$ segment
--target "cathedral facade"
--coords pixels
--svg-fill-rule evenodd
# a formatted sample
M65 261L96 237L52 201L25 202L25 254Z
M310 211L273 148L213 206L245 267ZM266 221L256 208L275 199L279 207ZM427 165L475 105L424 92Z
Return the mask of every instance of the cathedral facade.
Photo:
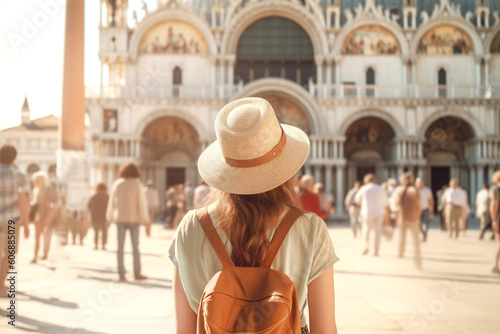
M332 0L159 0L156 9L149 8L145 2L140 12L133 12L129 21L127 0L101 0L99 57L101 62L101 86L87 88L86 99L89 121L87 147L90 186L102 181L111 184L116 177L118 168L123 162L134 161L141 166L143 179L153 179L161 194L170 185L187 181L197 183L199 179L196 164L199 154L215 139L214 122L218 111L230 101L250 95L265 98L272 104L280 121L300 127L310 136L311 152L302 172L314 175L337 199L337 215L343 216L343 199L348 189L367 172L374 172L381 181L409 170L422 177L435 191L455 176L468 189L471 204L482 183L489 181L494 170L500 168L500 3L486 0L395 1L373 0L344 1Z

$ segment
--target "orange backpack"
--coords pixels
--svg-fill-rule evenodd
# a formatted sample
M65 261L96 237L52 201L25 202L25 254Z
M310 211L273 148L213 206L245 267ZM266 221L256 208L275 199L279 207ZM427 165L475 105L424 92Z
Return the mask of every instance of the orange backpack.
M197 334L248 333L271 333L280 334L301 333L301 324L297 293L295 285L288 276L281 272L270 268L279 249L288 231L298 217L304 212L300 208L291 207L277 228L271 241L267 254L260 267L236 267L229 256L211 220L206 208L197 210L197 216L210 242L223 266L222 270L214 275L206 287L202 296L198 312L197 329Z

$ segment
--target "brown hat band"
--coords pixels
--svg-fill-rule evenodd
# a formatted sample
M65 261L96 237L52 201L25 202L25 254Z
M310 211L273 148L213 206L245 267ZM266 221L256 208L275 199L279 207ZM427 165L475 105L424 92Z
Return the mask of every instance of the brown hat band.
M224 157L226 163L231 166L243 168L259 166L268 162L272 160L279 155L280 155L286 143L286 136L282 128L281 138L276 146L267 153L257 158L245 160L240 160Z

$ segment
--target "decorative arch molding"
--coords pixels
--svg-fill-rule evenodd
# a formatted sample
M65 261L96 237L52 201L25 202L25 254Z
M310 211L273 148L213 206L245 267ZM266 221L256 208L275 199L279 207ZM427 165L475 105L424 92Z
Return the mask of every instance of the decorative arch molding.
M334 57L342 57L342 47L347 37L355 30L364 26L372 25L376 25L384 28L395 36L399 44L401 51L401 55L398 56L404 59L404 58L409 57L410 53L410 47L407 40L402 31L400 27L395 23L391 21L381 20L383 19L372 17L363 17L353 21L349 25L342 29L340 34L336 38L333 46L332 53Z
M484 44L484 54L489 56L491 48L493 41L494 43L495 38L499 33L500 35L500 24L498 24L493 28L492 28L487 36L486 36Z
M434 112L430 115L427 116L419 127L417 134L419 139L425 141L425 134L428 128L436 121L442 118L449 117L454 117L461 120L465 121L471 126L474 131L475 138L480 138L486 136L486 131L480 123L478 119L470 112L462 110L455 110L451 111L447 110L442 110L440 111Z
M141 138L144 131L149 124L157 119L165 117L172 117L179 118L185 121L189 124L195 129L198 134L200 142L204 138L209 138L207 128L203 125L201 121L184 111L180 110L164 109L165 110L160 110L150 113L141 119L138 123L134 131L136 138Z
M191 25L199 31L204 37L207 43L210 55L214 55L217 54L217 44L213 35L210 33L211 29L207 23L193 13L176 11L160 11L149 16L141 22L133 33L130 39L129 52L132 58L136 59L138 55L139 44L144 34L155 25L164 21L173 20L179 20Z
M351 115L344 120L338 131L339 134L345 135L350 126L359 120L368 117L373 117L378 118L386 122L393 130L395 134L395 139L402 138L406 135L403 127L397 119L387 112L379 109L365 109L357 111L351 113Z
M253 23L260 19L273 16L286 18L300 25L309 36L313 45L315 55L324 55L328 54L328 42L324 30L316 17L312 13L307 11L303 6L291 2L277 1L267 1L247 5L244 9L237 13L226 26L231 28L226 29L222 39L221 50L221 54L236 54L238 42L244 31Z
M277 78L265 78L252 81L247 85L232 98L234 100L246 97L272 93L273 94L287 99L297 104L305 113L309 120L311 127L311 135L326 135L328 132L327 125L324 121L324 116L320 114L320 108L312 96L299 85L291 81Z
M437 18L429 21L419 28L413 37L410 43L410 51L412 55L418 55L418 50L419 44L424 35L430 30L434 28L438 27L442 25L450 25L456 27L460 29L468 34L473 44L474 48L474 54L477 56L481 56L484 54L484 50L483 43L480 37L476 32L474 26L473 26L462 19L453 17L451 18Z

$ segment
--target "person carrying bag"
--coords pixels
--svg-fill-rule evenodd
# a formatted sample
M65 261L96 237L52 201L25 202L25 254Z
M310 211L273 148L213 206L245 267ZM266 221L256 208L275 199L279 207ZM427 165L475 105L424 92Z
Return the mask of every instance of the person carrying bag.
M201 176L212 189L207 207L186 212L169 247L168 254L175 266L173 279L177 327L177 333L299 333L320 332L337 333L335 315L333 264L338 261L325 222L315 214L302 210L293 186L293 177L300 169L308 157L310 144L306 134L296 127L279 123L269 102L259 98L246 98L229 103L218 114L215 126L217 140L202 153L198 162L198 169ZM305 312L306 306L309 310L309 324Z

